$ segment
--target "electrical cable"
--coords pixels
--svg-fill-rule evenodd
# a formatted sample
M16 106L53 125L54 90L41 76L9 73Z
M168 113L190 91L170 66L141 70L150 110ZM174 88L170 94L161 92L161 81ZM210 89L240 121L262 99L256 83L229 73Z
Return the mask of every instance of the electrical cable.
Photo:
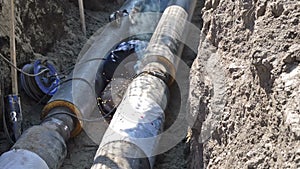
M92 122L100 121L106 118L114 112L118 106L117 104L109 113L104 113L103 109L98 105L99 111L103 112L101 113L106 115L103 116L103 117L95 119L89 119L77 117L77 116L71 113L63 112L54 113L50 115L48 115L44 118L47 118L56 114L66 114L76 118L79 120L83 121ZM38 76L47 71L49 71L48 69L44 69L44 70L36 74L32 74L25 72L17 67L13 64L6 58L0 53L1 58L3 59L8 63L14 68L18 71L22 73L27 76L33 77ZM62 75L66 75L62 73L70 70L76 66L92 61L97 60L108 60L105 58L92 58L81 63L71 66L65 70L55 76ZM81 80L87 83L91 88L92 90L92 86L89 83L89 82L82 78L70 78L63 81L55 86L52 87L55 88L69 81L76 80ZM49 93L48 93L46 94L45 94L35 106L41 104L44 99L46 98ZM13 144L14 143L11 138L10 137L10 142L11 140ZM49 92L51 91L50 89ZM97 96L96 99L97 101ZM7 125L6 128L7 130ZM8 134L8 131L7 132Z
M44 119L45 119L54 115L59 114L66 114L76 118L79 120L89 122L95 122L100 121L108 117L115 111L118 106L117 104L109 113L104 113L104 112L101 107L100 108L98 104L99 111L101 111L101 114L105 114L104 116L96 119L89 119L77 117L77 116L71 113L63 112L59 112L50 114L44 117ZM65 80L55 86L54 87L54 88L59 86L67 82L74 80L81 80L85 82L92 88L92 87L89 83L89 82L82 78L69 78ZM34 106L33 107L29 112L33 110L36 106L42 103L43 99L45 99L47 95L46 93L41 100ZM96 96L96 100L97 102L97 98Z
M70 70L76 66L76 65L80 65L91 61L98 60L106 60L106 58L93 58L82 62L80 62L75 65L71 66L65 70L55 75L53 75L49 76L49 78L57 76L64 76L59 78L64 79L66 78L66 74L63 73L68 72L66 71ZM40 99L39 100L33 108L29 110L29 112L33 110L36 106L42 103L47 96L48 94L49 96L50 91L59 86L71 80L77 80L73 78L68 78L70 79L67 79L54 86L47 92L49 93L44 94L44 96ZM90 84L89 85L90 87Z
M1 100L2 112L3 120L2 118L3 122L3 128L6 136L8 140L11 144L14 144L15 142L11 137L9 133L6 121L5 109L4 100L4 95L2 92ZM3 82L4 84L3 78L1 78L1 91L5 91L3 89L4 87Z
M102 117L94 119L81 118L72 113L64 112L59 112L48 114L44 119L51 117L58 114L65 114L75 118L81 121L90 122L96 122L101 121L106 118L110 116L116 109L118 106L117 104L110 112L106 114ZM5 111L5 107L3 106L2 105L3 117L3 122L4 130L9 142L12 144L16 143L14 142L9 133L6 121ZM81 78L69 78L54 87L57 87L69 81L76 80L81 80L87 83L91 88L91 86L85 79ZM43 97L36 105L39 105L47 95L46 93ZM1 100L1 104L4 104L4 99L2 95ZM1 82L1 90L4 91L2 90L3 86L3 79ZM102 115L104 111L98 106L99 109L102 113Z
M24 72L24 71L20 69L16 66L10 61L0 53L0 57L10 65L18 71L22 73L27 76L33 77L38 76L42 74L47 71L50 71L48 69L44 69L44 70L36 74L30 74L26 72Z
M108 113L106 115L104 111L101 106L97 105L99 110L101 114L105 114L105 115L99 118L93 119L91 119L81 118L71 113L65 112L60 112L49 114L44 118L48 118L57 114L65 114L73 117L81 121L92 122L102 121L104 119L108 117L115 111L118 106L119 105L114 106L112 110ZM34 74L28 73L20 69L16 66L9 60L0 53L0 57L15 69L25 75L31 77L35 77L40 75L47 71L49 71L49 69L45 69L38 73ZM3 119L3 128L8 140L11 144L14 144L15 142L11 137L9 133L8 127L6 122L5 107L6 106L2 105ZM72 70L74 67L91 61L98 60L108 60L105 58L93 58L88 60L87 60L72 66L71 66L65 70L55 75L58 76L63 75L65 79L65 72ZM82 78L69 78L54 86L53 85L53 89L69 81L76 80L81 80L87 83L91 88L92 90L92 86L89 83L89 82ZM47 96L51 90L49 90L48 93L43 96L39 101L29 112L33 110L33 108L42 103ZM2 96L1 99L1 104L4 104L4 96ZM2 92L3 84L3 80L1 80L1 87L0 85ZM97 97L94 98L96 98L96 102L98 103Z
M79 66L83 64L87 63L91 61L104 60L108 60L105 58L93 58L83 61L79 62L71 67L74 68L76 67L74 66ZM70 69L70 68L69 67L69 69Z
M53 116L59 114L65 114L73 117L81 121L92 122L97 122L102 120L106 118L114 112L118 105L114 107L110 112L106 114L102 117L94 119L81 118L72 113L64 112L60 112L52 113L46 116L45 115L45 119Z
M94 58L87 60L83 62L80 62L76 64L71 66L57 74L57 76L62 76L60 75L66 76L66 74L65 73L71 70L76 66L78 66L82 64L87 63L91 61L100 60L108 60L105 58ZM52 76L54 75L50 76L50 77L54 77Z
M110 112L106 114L104 112L99 106L98 104L99 112L100 110L102 114L105 114L103 117L94 119L89 119L77 117L77 116L71 113L61 112L59 112L51 114L51 116L55 114L64 114L71 115L73 117L77 118L79 120L89 122L93 122L100 121L106 118L113 113L118 106L117 104ZM88 84L88 85L93 91L93 88L90 83L86 80L82 78L71 78L64 81L65 84L67 81L80 80ZM97 97L95 92L96 103L97 102L98 103ZM46 115L45 119L47 117Z

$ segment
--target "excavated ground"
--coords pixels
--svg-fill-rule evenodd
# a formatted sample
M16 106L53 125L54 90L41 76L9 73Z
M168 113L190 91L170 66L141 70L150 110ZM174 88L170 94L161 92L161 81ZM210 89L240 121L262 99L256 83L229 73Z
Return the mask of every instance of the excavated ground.
M87 29L87 37L84 36L81 30L79 11L75 0L69 0L72 2L62 2L58 0L41 2L42 1L32 1L16 0L16 27L17 57L18 67L22 67L25 64L36 59L46 59L55 65L59 72L63 72L76 63L77 56L89 38L100 28L108 23L108 15L120 7L117 2L102 2L101 4L93 0L86 1L86 7L93 10L85 10ZM80 169L88 168L92 165L94 156L99 145L95 143L83 132L78 137L68 140L68 153L61 169ZM185 139L176 146L167 152L158 156L155 166L156 169L163 168L187 168L186 153L184 150L186 147ZM44 105L36 102L26 95L24 91L20 89L20 93L23 113L24 117L23 123L24 129L40 123L40 113ZM0 47L0 52L9 59L9 2L4 2L0 1ZM5 94L10 94L10 67L2 60L0 60L0 72L1 76L5 82ZM193 21L199 28L202 26L201 13L201 9L203 5L202 0L197 6ZM10 145L5 138L5 134L0 129L0 140L1 144L0 149L2 153L9 149ZM190 67L195 57L195 53L185 49L184 56L186 62ZM187 99L188 93L188 72L179 76L185 79L185 91L184 95ZM180 97L174 95L175 99L172 99L171 105L176 105L180 101ZM168 112L171 112L178 107L169 106ZM165 127L172 125L170 121ZM94 6L87 5L94 2ZM172 122L172 117L168 117Z
M193 65L191 74L190 111L191 116L198 119L192 131L191 144L191 164L193 168L200 168L204 167L211 168L300 168L300 162L300 57L300 26L299 22L300 14L300 2L293 0L282 1L278 0L269 1L265 0L206 0L203 12L204 25L202 31L203 39L199 48L198 56Z
M190 74L190 87L188 108L191 119L198 119L191 129L188 138L166 153L158 156L155 168L218 168L300 168L300 162L300 57L300 26L299 22L300 14L300 2L296 0L288 0L284 1L276 0L206 0L203 11L203 26L200 44L197 57L193 64ZM17 59L19 68L30 61L41 58L49 60L56 65L59 71L63 71L74 64L81 49L91 35L102 26L108 22L108 15L119 7L116 2L109 1L96 5L97 11L86 11L87 30L88 36L84 37L81 31L78 9L73 2L56 0L50 1L34 1L16 0L16 11ZM84 132L68 142L68 154L61 169L90 168L98 145L92 142ZM0 1L0 53L9 58L9 15L9 1ZM40 112L43 106L33 101L21 91L22 104L24 117L24 128L40 123ZM5 94L10 94L10 70L8 65L0 59L0 75L5 84ZM9 148L4 133L0 132L0 147L1 153ZM201 26L201 6L197 6L194 21Z
M58 0L50 1L31 1L15 0L16 23L17 63L19 67L36 59L45 59L54 64L59 72L63 72L76 63L77 57L81 49L91 35L108 22L108 17L111 12L116 10L119 6L116 2L106 3L101 6L101 11L94 11L86 10L86 15L87 37L84 36L81 29L78 7L72 2L67 1L63 2ZM93 162L93 157L97 149L98 145L92 142L87 135L83 132L75 139L71 139L68 143L68 155L61 168L66 169L89 168ZM24 91L20 89L20 93L23 113L24 118L23 123L24 130L33 125L40 124L40 114L44 105L34 101L26 95ZM0 1L0 45L1 53L9 59L9 1ZM5 83L5 94L10 94L10 74L9 66L2 60L0 61L1 77ZM2 130L2 122L0 135L1 145L1 153L7 150L11 145L8 143Z

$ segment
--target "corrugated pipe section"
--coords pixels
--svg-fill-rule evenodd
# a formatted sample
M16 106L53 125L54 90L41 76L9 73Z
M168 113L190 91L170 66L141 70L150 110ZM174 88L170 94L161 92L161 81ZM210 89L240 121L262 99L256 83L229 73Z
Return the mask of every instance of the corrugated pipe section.
M179 41L183 39L185 23L180 22L190 20L196 4L196 0L172 0L164 12L152 37L148 46L139 71L139 75L135 78L129 86L124 96L122 101L117 109L111 122L102 140L94 159L94 164L91 169L105 169L109 168L134 169L149 169L153 168L154 162L154 158L159 139L158 135L162 132L164 121L164 111L167 105L169 97L168 85L172 83L175 77L179 56L181 56L183 44Z

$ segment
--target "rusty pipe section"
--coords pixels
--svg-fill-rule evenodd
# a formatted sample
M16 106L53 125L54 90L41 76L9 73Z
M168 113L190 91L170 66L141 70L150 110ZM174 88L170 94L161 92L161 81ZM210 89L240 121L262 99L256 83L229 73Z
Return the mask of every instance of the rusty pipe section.
M159 140L159 134L163 131L164 117L164 111L167 105L169 97L169 93L168 86L173 82L178 64L179 58L181 55L183 47L182 41L184 37L185 22L191 19L195 6L197 0L172 0L164 12L148 45L139 70L139 74L132 82L129 86L102 140L94 159L94 163L92 169L122 168L123 169L131 168L136 169L142 168L149 169L153 168L154 162L154 158Z

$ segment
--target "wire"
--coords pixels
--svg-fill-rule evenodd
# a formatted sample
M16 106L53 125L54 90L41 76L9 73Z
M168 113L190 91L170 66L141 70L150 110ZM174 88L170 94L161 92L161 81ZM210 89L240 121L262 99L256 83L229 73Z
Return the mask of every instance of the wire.
M77 117L76 115L64 112L58 113L59 114L64 114L64 113L72 116L78 118L76 119L89 122L93 122L100 121L105 118L112 114L118 106L117 104L110 112L106 114L104 113L103 109L98 106L99 112L100 110L102 114L105 114L103 117L95 119L88 119ZM88 85L93 91L93 88L89 82L85 79L81 78L70 78L66 80L65 79L64 83L68 81L76 80L80 80L88 84ZM95 92L96 103L97 102L98 104L97 96ZM54 114L56 114L55 112Z
M7 137L9 142L12 144L16 143L15 142L15 140L14 142L10 135L8 129L6 121L5 110L4 109L4 105L2 110L3 112L2 111L3 115L3 128L5 133Z
M80 62L76 64L69 67L57 74L58 76L62 75L65 76L66 74L65 73L73 69L74 67L79 66L82 64L87 63L91 61L100 60L108 60L105 58L93 58L88 60L87 60L83 62ZM55 76L57 75L53 75L51 76Z
M48 114L47 117L46 115L44 119L51 117L58 114L65 114L73 117L81 121L92 122L96 122L101 121L106 118L114 112L117 107L116 105L111 111L102 117L94 119L91 119L81 118L77 116L72 113L64 112L59 112Z
M0 57L4 60L14 68L18 71L22 73L27 76L33 77L38 76L42 74L47 71L49 71L49 69L45 69L42 71L36 74L30 74L26 72L24 72L24 71L20 69L16 66L10 61L0 53Z
M111 111L103 116L103 117L95 119L87 119L78 117L75 115L71 113L63 112L54 113L49 116L52 116L56 114L66 114L76 118L79 120L83 121L92 122L100 121L106 118L113 113L118 106L117 104ZM42 71L36 74L30 74L26 72L25 72L17 67L10 61L0 53L1 58L9 64L18 71L22 73L27 76L33 77L38 76L47 71L49 71L49 69L45 69ZM92 61L97 60L108 60L105 58L92 58L76 65L71 66L65 70L58 74L55 75L64 75L65 72L68 71L76 66ZM76 80L81 80L87 83L92 89L92 87L89 83L89 82L82 78L70 78L63 81L55 86L53 86L53 89L69 81ZM42 102L47 96L51 90L49 90L49 92L43 96L40 100L34 107L42 103ZM98 105L99 110L103 112ZM48 114L45 118L49 117ZM11 141L12 141L11 137L10 140ZM30 112L32 109L29 111ZM7 130L7 125L6 128Z
M17 67L10 61L0 53L0 57L14 68L18 71L22 73L27 76L33 77L38 76L42 74L47 71L49 71L49 69L45 69L40 72L36 74L32 74L25 72ZM76 66L92 61L97 60L108 60L105 58L94 58L87 60L81 63L79 63L76 65L71 66L65 70L60 73L56 75L52 75L54 76L61 75L65 75L64 73L70 70Z
M29 112L33 110L36 106L42 103L47 96L51 91L52 90L57 87L63 84L64 83L65 83L72 80L82 80L87 82L85 83L88 83L88 85L92 88L91 86L86 80L81 78L69 78L65 80L54 86L48 91L49 92L45 94L33 107L33 108L28 111ZM59 73L55 75L51 75L50 77L54 77L63 75L62 79L66 78L64 73L70 70L76 66L92 61L97 60L108 60L105 58L93 58L82 62L80 62L75 65L71 66L65 70L60 73ZM102 110L99 107L100 111ZM9 62L8 59L7 61ZM1 52L0 54L1 56ZM5 57L4 59L6 59ZM103 110L102 112L104 112ZM2 56L3 58L3 55Z
M2 94L1 99L2 112L3 114L2 113L3 127L4 131L7 138L10 143L13 144L15 143L11 137L9 133L6 121L6 114L5 116L6 111L5 113L4 93L1 93ZM3 92L4 87L3 82L4 84L3 78L1 78L0 88L1 92Z
M119 105L117 105L108 113L104 113L104 111L98 106L100 112L101 110L102 114L106 114L104 116L100 118L92 119L81 118L71 113L64 112L60 112L49 114L44 117L44 119L48 118L57 114L66 114L78 119L79 120L89 122L95 122L100 121L110 116L116 109ZM52 87L55 88L67 82L75 80L80 80L85 82L92 88L88 81L82 78L69 78L54 86ZM43 97L29 112L34 109L37 105L41 104L42 102L46 97L49 93L48 93L43 96ZM49 92L51 91L50 89ZM97 100L97 97L96 98Z
M63 84L74 79L70 78L68 79L67 79L54 86L50 89L49 90L45 95L44 93L44 95L31 109L27 112L30 112L35 109L35 107L41 104L44 100L44 98L45 100L51 91L52 90L57 87L58 87Z

